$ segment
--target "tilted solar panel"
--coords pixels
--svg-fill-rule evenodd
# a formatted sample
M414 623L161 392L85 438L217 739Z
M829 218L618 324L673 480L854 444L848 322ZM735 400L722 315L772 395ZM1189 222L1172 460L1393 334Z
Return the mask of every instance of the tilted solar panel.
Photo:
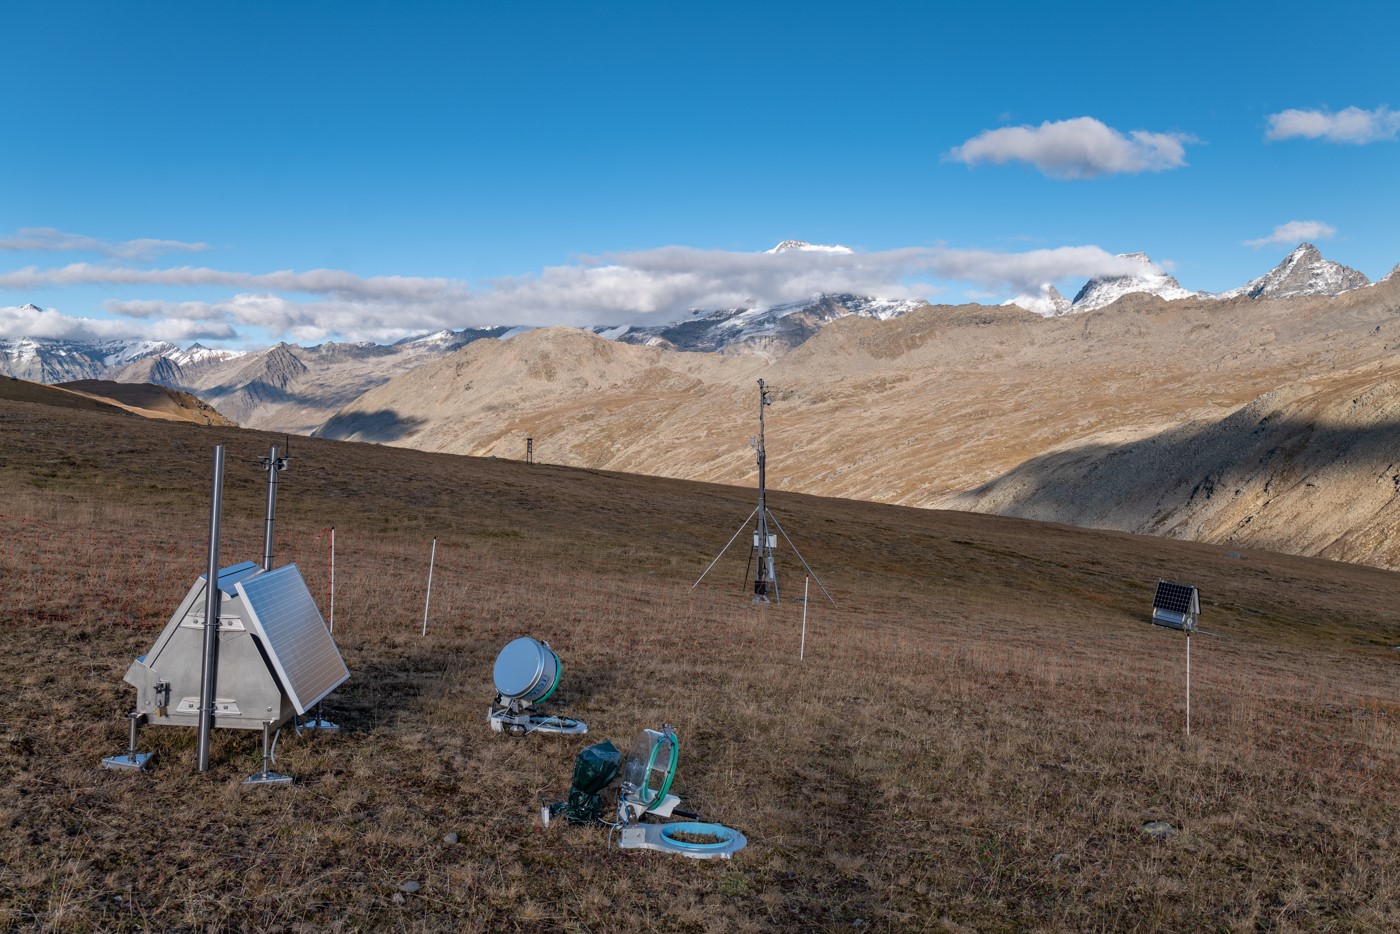
M1161 609L1183 614L1193 612L1193 598L1196 588L1163 580L1159 580L1153 602L1153 609Z
M302 715L350 675L297 568L294 564L237 583L236 587L248 608L254 630L258 634L282 684L298 713Z

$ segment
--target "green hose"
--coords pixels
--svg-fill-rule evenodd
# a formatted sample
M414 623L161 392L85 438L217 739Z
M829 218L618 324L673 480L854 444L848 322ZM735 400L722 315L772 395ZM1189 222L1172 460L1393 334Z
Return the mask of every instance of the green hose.
M663 803L673 781L678 761L678 739L674 733L669 731L664 735L670 737L670 757L665 780L659 791L651 798L647 797L648 789L644 787L639 791L642 799L648 806L643 813L650 812ZM655 761L662 744L658 742L653 747L648 762L643 785L648 785Z

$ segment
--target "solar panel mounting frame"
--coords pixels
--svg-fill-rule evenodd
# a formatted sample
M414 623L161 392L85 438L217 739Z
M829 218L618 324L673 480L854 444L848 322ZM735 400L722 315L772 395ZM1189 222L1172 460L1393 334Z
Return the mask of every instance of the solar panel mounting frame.
M1200 610L1199 603L1199 593L1196 587L1159 579L1153 601L1151 622L1156 625L1179 630L1191 633L1197 631Z

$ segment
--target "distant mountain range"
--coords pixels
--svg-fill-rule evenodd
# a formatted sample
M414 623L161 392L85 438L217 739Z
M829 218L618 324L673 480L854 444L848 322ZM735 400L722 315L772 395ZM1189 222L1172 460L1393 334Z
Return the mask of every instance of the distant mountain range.
M1144 253L1118 254L1122 258L1132 260L1146 267L1141 274L1090 279L1080 290L1072 301L1064 298L1052 284L1045 284L1038 295L1020 296L1003 304L1015 304L1038 314L1053 316L1107 307L1127 295L1145 293L1170 301L1197 298L1228 300L1238 298L1289 298L1318 295L1330 296L1370 285L1370 281L1362 272L1326 259L1311 243L1302 243L1271 271L1237 288L1219 293L1193 291L1183 288L1173 276L1152 271L1150 258Z
M0 374L50 384L99 379L130 383L150 383L195 394L243 426L302 433L315 432L337 411L376 385L481 339L509 337L522 329L503 326L419 335L389 345L334 342L307 347L284 343L259 351L215 350L197 344L181 349L172 344L147 340L82 342L34 338L0 339ZM770 360L799 346L833 322L848 317L889 321L926 306L923 301L842 294L822 294L780 306L697 310L684 320L657 326L596 326L588 330L613 341L687 352L755 354ZM1102 309L1128 296L1144 294L1170 301L1192 298L1252 300L1338 294L1370 285L1364 274L1323 258L1314 245L1303 243L1270 272L1238 288L1215 295L1185 289L1172 276L1153 271L1146 253L1121 254L1143 265L1142 274L1091 279L1069 301L1048 283L1035 296L1022 296L1007 302L1048 317ZM852 253L848 247L789 240L776 245L769 253L801 252Z

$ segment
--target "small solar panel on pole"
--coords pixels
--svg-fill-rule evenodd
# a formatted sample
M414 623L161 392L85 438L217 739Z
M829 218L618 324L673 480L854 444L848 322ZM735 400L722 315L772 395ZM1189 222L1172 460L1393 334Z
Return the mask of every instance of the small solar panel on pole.
M1154 625L1183 631L1186 637L1185 732L1188 737L1191 731L1190 663L1191 635L1199 630L1198 626L1200 610L1198 589L1193 586L1180 584L1159 579L1152 605L1153 612L1150 622Z

